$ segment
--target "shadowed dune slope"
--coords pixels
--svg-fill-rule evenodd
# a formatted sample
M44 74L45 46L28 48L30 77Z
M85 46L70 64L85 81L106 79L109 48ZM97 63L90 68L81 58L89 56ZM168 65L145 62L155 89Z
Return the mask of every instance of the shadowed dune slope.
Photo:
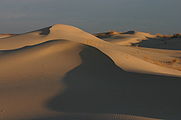
M63 79L64 82L67 87L64 93L61 93L49 101L47 107L53 110L64 112L68 112L72 113L76 112L85 113L105 113L109 114L111 113L135 115L149 117L165 119L181 119L180 114L180 103L181 97L178 93L181 89L179 86L181 83L180 78L172 77L167 77L155 75L142 74L136 73L126 72L121 69L114 64L112 60L111 60L105 55L93 48L88 47L80 53L82 60L82 64L68 73L66 75Z
M85 62L83 57L82 59L79 55L79 52L85 47L82 45L77 43L61 40L56 40L54 41L50 41L33 46L26 47L14 50L9 50L1 51L0 56L0 66L1 64L0 73L0 103L1 115L0 117L4 120L25 120L23 119L37 120L68 119L72 120L76 117L83 119L86 117L96 119L116 119L121 119L125 120L131 118L137 120L143 120L148 118L125 115L113 114L111 113L122 113L116 109L112 108L108 111L103 110L104 107L93 112L94 109L90 109L89 106L84 110L75 110L75 108L68 108L71 106L67 106L64 110L60 111L53 107L57 102L64 104L60 101L54 100L55 97L62 94L68 90L69 91L70 86L66 83L70 81L62 78L67 72L79 65L82 60L83 65L89 65L86 67L91 67L87 62L87 58ZM110 62L109 58L104 58L105 55L98 51L99 50L94 50L94 53L89 51L85 53L89 56L89 61L95 62L99 59L95 58L100 55L100 66L96 63L95 72L98 66L107 69L107 67L101 65L106 65L108 60ZM87 74L83 72L77 74L73 83L77 83L77 85L85 84L86 81L79 81L79 77L83 76L82 80L84 80ZM106 87L105 82L100 79L95 78L98 80L92 80L95 82L93 86L89 86L89 88L94 87L98 85L104 85L99 87L102 89ZM95 91L87 91L87 86L81 86L85 88L86 95L92 92L93 97L97 98L99 104L100 99L97 94L93 95ZM91 71L93 76L99 75L99 74ZM72 102L77 102L76 98L71 98ZM73 114L69 111L66 110L68 109L78 114ZM56 105L57 107L64 108L65 106ZM120 71L119 67L113 71ZM100 75L104 74L104 71L100 71ZM69 96L74 96L75 94L70 93ZM113 63L111 61L111 65L107 64L111 67ZM91 79L89 75L87 79ZM83 101L87 103L87 100ZM102 104L98 105L102 107ZM77 106L82 109L81 106ZM73 105L72 107L77 107ZM103 56L103 60L101 56ZM69 102L70 100L66 101ZM87 113L88 115L84 114ZM86 64L83 63L86 62Z

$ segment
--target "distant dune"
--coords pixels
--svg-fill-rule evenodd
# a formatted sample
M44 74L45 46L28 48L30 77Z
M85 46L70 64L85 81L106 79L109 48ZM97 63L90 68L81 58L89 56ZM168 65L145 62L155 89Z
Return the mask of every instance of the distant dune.
M180 36L179 34L171 36L153 35L148 33L132 31L119 33L114 31L92 35L78 28L72 26L60 24L26 33L15 35L10 34L6 35L1 35L0 42L0 118L3 120L55 120L59 119L74 120L136 120L181 119L179 110L180 98L179 94L181 81L181 57Z
M17 34L0 34L0 38L4 38L9 37L16 35Z
M115 43L122 45L127 45L143 47L150 48L166 49L171 50L181 50L181 34L168 35L164 35L160 34L152 35L149 33L139 32L133 31L123 32L109 31L111 32L99 33L95 34L95 36L102 39L110 42Z

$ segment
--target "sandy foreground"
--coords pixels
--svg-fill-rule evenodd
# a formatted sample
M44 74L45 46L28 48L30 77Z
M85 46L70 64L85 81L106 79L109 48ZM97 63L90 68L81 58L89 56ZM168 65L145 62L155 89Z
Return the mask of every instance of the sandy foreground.
M100 33L93 35L72 26L60 24L26 33L15 35L9 34L0 36L0 120L89 120L156 120L160 119L181 120L180 104L181 96L179 93L181 90L181 39L180 35L170 36L152 35L148 33L130 31L121 33L117 32Z

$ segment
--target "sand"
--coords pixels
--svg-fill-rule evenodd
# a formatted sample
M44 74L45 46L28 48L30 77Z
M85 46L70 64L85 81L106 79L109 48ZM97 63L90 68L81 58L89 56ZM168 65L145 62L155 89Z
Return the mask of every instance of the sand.
M181 81L181 51L177 50L171 50L162 49L157 46L154 48L148 48L143 42L148 40L148 36L151 39L157 39L157 36L141 32L125 32L123 33L113 32L105 34L98 34L95 36L75 27L61 24L57 24L52 26L38 30L9 37L4 38L0 38L0 114L0 118L4 120L41 120L64 119L72 120L75 118L80 119L111 120L109 119L128 120L138 120L175 119L179 119L179 104L180 96L177 94L180 89L179 85ZM133 43L137 44L143 47L134 47ZM172 85L172 90L167 88Z

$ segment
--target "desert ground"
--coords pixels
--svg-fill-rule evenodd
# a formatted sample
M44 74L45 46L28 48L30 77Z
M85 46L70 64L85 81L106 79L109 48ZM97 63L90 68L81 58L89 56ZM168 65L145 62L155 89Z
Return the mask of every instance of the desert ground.
M0 120L161 120L159 119L177 120L181 120L181 97L180 93L181 89L181 34L168 35L154 34L134 31L120 32L112 31L108 32L92 34L73 26L61 24L56 24L51 26L25 33L19 34L0 34Z

